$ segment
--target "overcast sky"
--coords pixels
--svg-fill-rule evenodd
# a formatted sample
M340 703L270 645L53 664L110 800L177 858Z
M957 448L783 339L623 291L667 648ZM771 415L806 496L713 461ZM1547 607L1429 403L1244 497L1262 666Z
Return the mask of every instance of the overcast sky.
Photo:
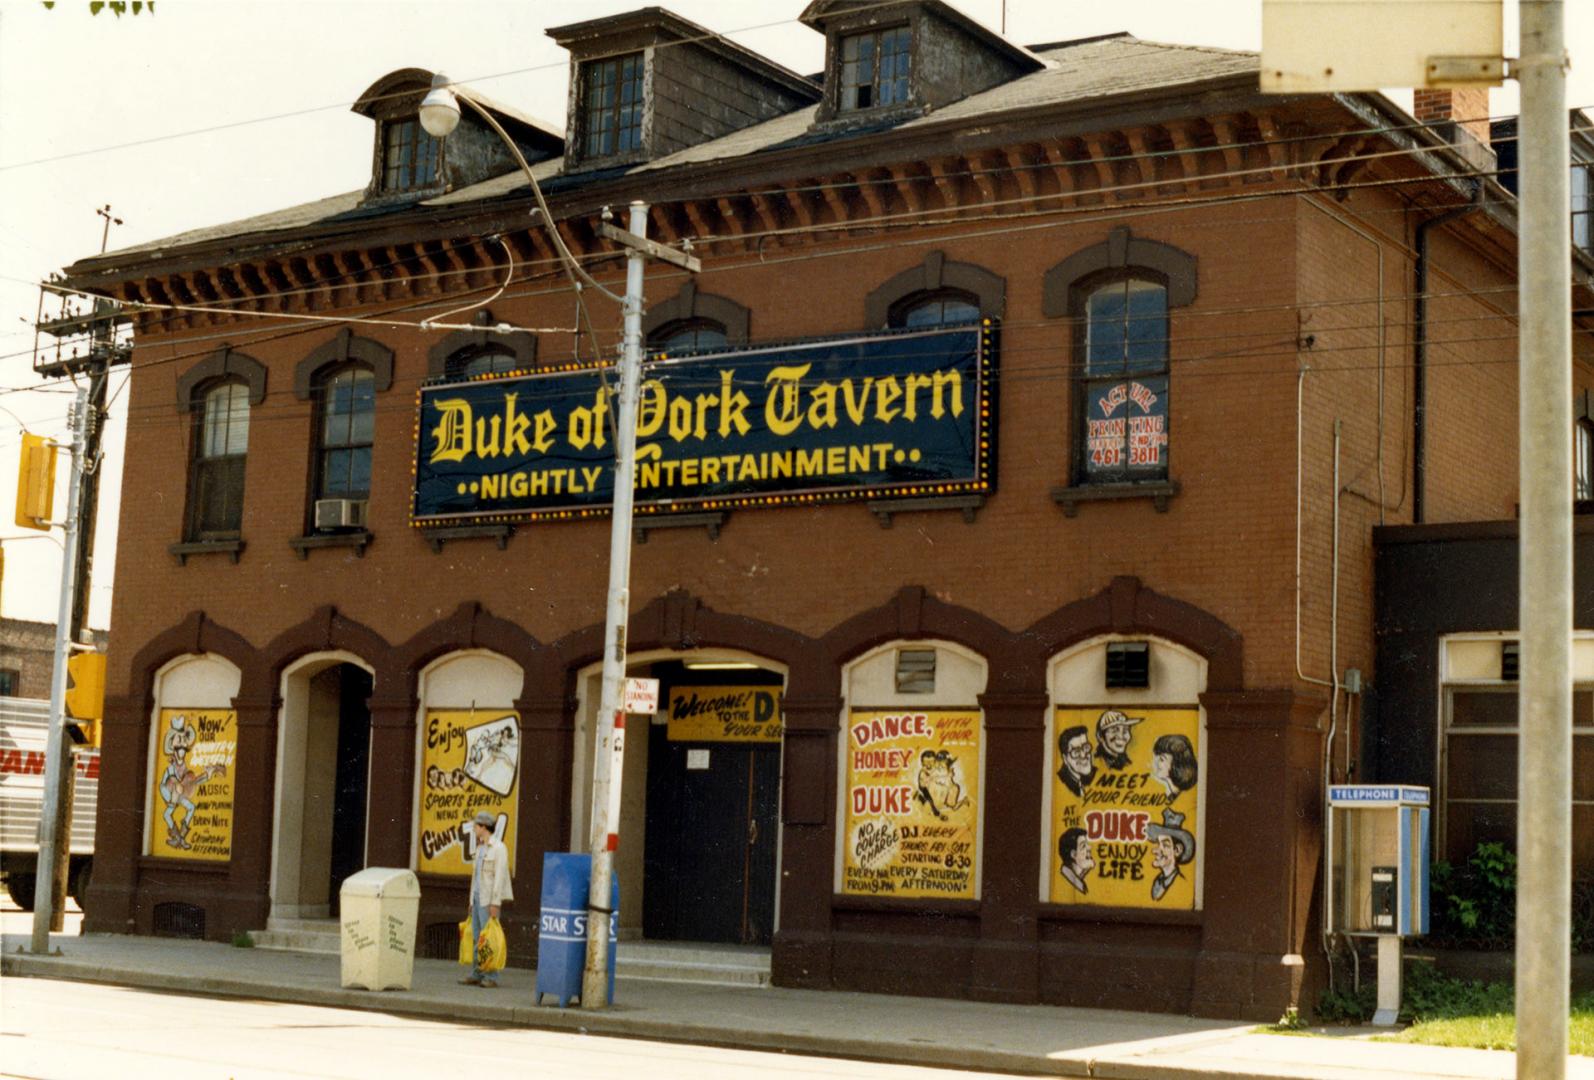
M359 188L367 182L373 133L369 121L348 111L359 93L386 72L409 66L441 70L501 101L563 126L568 56L543 34L544 28L646 6L647 0L472 2L468 0L321 0L294 2L159 0L156 15L89 16L86 0L60 0L52 11L35 0L0 0L0 507L13 505L20 426L65 437L70 387L9 392L39 385L30 368L38 290L31 283L99 249L104 221L93 212L108 203L124 223L111 229L113 250ZM1261 0L1006 0L1006 35L1024 45L1123 31L1151 40L1259 49ZM663 0L663 5L803 74L822 67L823 37L796 21L807 0ZM5 616L54 621L60 551L48 540L13 541L22 531L5 518L0 523L7 563L0 609ZM112 407L91 624L108 626L122 435ZM1573 60L1569 102L1594 105L1594 3L1578 0L1566 5ZM1003 0L955 0L956 6L993 29L1002 29ZM1514 85L1493 93L1494 114L1516 111ZM1507 55L1515 53L1515 3L1507 3Z

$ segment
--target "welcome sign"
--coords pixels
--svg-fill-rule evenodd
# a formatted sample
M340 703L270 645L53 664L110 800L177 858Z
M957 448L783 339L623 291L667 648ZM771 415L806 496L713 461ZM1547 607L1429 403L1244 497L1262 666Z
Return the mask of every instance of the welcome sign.
M654 361L645 364L637 418L636 500L639 513L993 490L991 395L993 326L986 324L872 335ZM569 519L607 512L613 497L612 397L601 367L584 368L427 386L420 389L412 524Z

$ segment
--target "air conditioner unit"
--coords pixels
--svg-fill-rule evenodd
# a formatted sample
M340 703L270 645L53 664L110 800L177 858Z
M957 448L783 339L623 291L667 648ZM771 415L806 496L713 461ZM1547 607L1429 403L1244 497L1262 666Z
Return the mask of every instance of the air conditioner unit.
M317 530L325 530L351 528L362 528L366 525L368 501L363 499L320 499L314 503L314 525Z

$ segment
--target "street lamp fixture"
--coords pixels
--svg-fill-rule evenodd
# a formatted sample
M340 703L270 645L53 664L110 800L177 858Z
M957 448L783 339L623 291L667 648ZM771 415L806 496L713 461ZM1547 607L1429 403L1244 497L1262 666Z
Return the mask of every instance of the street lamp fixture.
M445 74L438 73L433 76L431 89L422 100L419 109L419 118L422 128L433 137L444 138L453 132L459 123L461 113L457 97L450 88L450 80Z

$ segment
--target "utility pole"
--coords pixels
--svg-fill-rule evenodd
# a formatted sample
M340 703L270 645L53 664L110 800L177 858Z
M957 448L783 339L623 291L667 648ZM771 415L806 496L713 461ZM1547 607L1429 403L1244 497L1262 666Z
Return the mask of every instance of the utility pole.
M1556 1080L1565 1076L1568 1048L1570 941L1572 739L1571 735L1572 523L1569 155L1563 3L1558 0L1522 0L1520 7L1521 54L1514 67L1521 88L1519 240L1520 612L1518 887L1516 921L1517 1077Z
M64 896L57 897L59 851L62 847L61 790L70 783L72 772L71 754L66 744L65 715L67 660L70 650L69 629L76 585L76 562L73 555L78 537L78 519L82 488L83 454L90 417L87 389L78 388L71 415L73 436L68 500L64 527L63 560L55 642L55 660L51 683L50 714L45 757L44 802L41 813L31 950L38 955L49 953L49 934L64 903Z
M627 248L627 286L624 301L624 334L620 373L609 577L599 713L592 792L590 841L591 861L587 925L587 948L580 1001L584 1010L607 1007L610 910L614 854L617 849L623 770L625 726L624 697L633 512L636 414L640 390L644 265L646 257L655 257L696 273L701 268L698 260L646 239L648 204L637 200L630 204L629 233L603 222L599 234Z
M93 318L89 325L89 355L84 371L89 383L87 393L88 426L81 459L75 459L74 474L81 484L80 515L76 545L66 544L63 573L69 564L77 582L67 626L67 654L83 643L89 604L97 520L100 449L105 420L110 365L115 351L116 329L111 302L97 298L92 301ZM60 772L54 805L54 838L51 931L62 932L71 867L70 850L76 779L75 762ZM107 250L110 226L124 223L107 204L94 212L103 219L101 254ZM58 655L58 664L66 660Z

